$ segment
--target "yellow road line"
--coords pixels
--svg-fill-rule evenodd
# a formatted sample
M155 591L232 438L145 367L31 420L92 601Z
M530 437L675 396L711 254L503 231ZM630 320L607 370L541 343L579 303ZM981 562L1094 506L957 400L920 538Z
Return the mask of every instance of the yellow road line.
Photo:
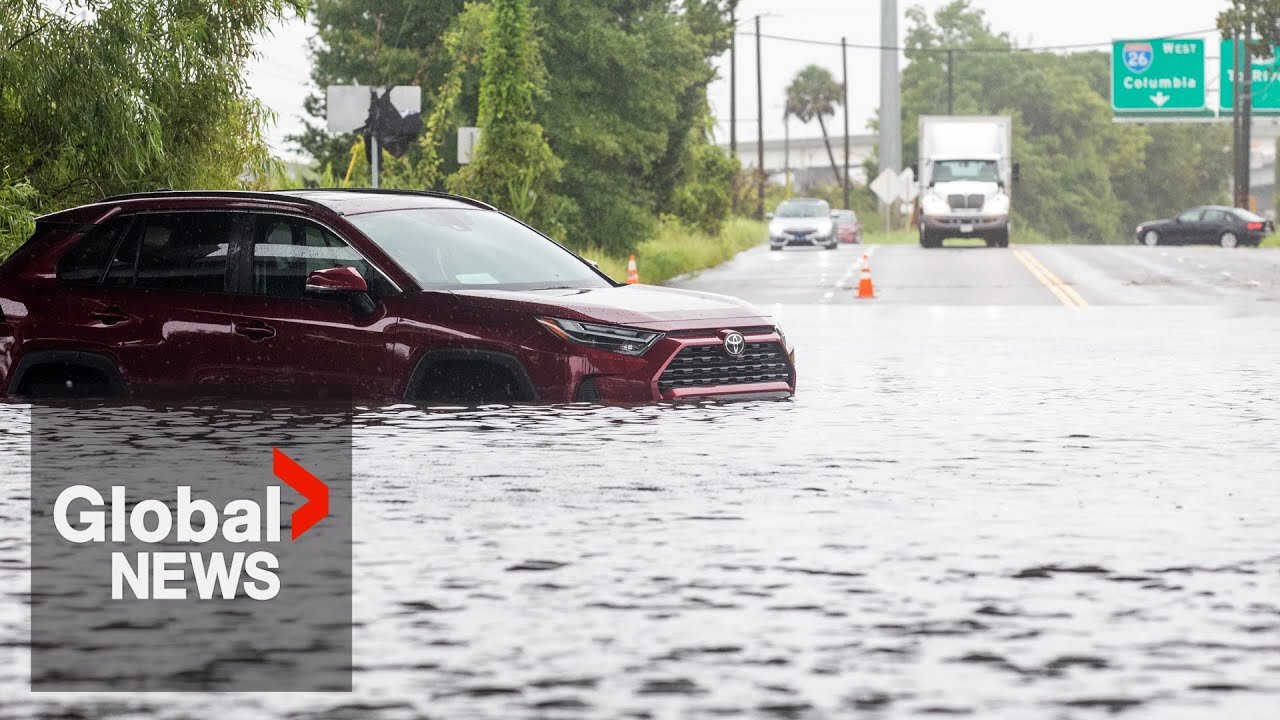
M1084 307L1089 305L1073 287L1056 276L1028 251L1020 247L1013 247L1012 251L1014 255L1028 270L1031 274L1057 297L1064 305L1072 307Z

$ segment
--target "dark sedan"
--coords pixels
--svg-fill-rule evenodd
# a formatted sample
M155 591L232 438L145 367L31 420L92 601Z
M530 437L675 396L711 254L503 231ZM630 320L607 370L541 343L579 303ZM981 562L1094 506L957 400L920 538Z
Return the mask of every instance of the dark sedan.
M1148 246L1211 243L1227 248L1242 246L1257 246L1275 230L1273 224L1264 218L1247 210L1222 206L1205 206L1191 209L1174 218L1145 222L1136 227L1135 236L1138 242Z

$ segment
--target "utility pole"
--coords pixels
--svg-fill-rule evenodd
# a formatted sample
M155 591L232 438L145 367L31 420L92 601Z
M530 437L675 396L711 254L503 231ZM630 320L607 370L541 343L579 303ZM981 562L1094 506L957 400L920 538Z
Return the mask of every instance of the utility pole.
M789 122L790 112L784 109L784 160L786 191L786 196L789 200L791 196L792 186L790 162L790 153Z
M842 77L844 122L844 135L843 150L844 154L843 171L843 191L844 209L851 209L849 169L850 158L849 119L849 96L848 75L847 38L842 36L841 41L843 73Z
M731 155L736 162L738 158L736 100L736 9L731 9L730 18L731 25L730 46L730 140ZM732 210L736 215L738 202L737 182L735 178L732 190Z
M1236 112L1239 116L1239 125L1236 178L1235 207L1250 209L1251 183L1250 177L1252 101L1252 64L1251 51L1249 46L1252 33L1252 22L1250 17L1246 22L1243 36L1237 43L1236 90L1239 106Z
M755 22L756 62L757 84L757 159L758 167L757 188L757 203L756 220L763 220L765 212L765 189L766 175L764 163L764 150L763 146L764 138L763 124L764 120L761 39L761 15L755 15Z
M897 0L881 0L881 64L879 130L879 162L881 170L900 171L902 162L900 77L898 66L898 17ZM888 220L891 207L886 207L885 212Z
M954 50L948 47L947 52L947 115L954 115L954 74L953 70L954 66Z

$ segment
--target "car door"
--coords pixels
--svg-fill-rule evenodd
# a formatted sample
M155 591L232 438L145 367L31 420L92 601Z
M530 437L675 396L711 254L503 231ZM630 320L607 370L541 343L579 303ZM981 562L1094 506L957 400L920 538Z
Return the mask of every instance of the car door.
M246 284L237 300L235 321L240 330L239 342L241 358L257 378L257 383L273 393L301 397L354 395L358 397L391 397L404 382L400 370L404 355L388 338L387 329L395 320L387 315L383 299L398 289L336 233L305 218L285 214L255 213L244 259ZM370 305L361 308L351 297L311 294L305 289L310 272L333 267L354 267L368 282Z
M1208 242L1217 243L1230 224L1230 219L1225 211L1217 209L1208 209L1204 213L1198 226L1194 242L1204 243Z
M49 314L38 335L52 339L64 348L99 352L113 359L132 390L145 392L163 388L233 384L244 380L234 373L231 319L229 315L228 252L239 226L234 214L206 212L170 212L133 214L115 219L72 248L59 263L57 287L46 300L58 304L60 312Z
M1170 226L1170 239L1179 244L1194 242L1201 231L1201 219L1204 213L1204 208L1196 208L1183 213L1176 218L1176 222Z

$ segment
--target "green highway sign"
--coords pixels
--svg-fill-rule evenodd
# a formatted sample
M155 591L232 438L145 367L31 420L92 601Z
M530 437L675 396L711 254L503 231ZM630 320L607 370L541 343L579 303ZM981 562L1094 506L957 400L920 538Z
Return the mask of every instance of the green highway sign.
M1253 58L1251 63L1252 89L1252 107L1255 114L1266 115L1280 114L1280 66L1273 58ZM1235 40L1223 40L1221 46L1221 76L1220 107L1229 113L1233 111L1235 57Z
M1112 106L1118 116L1128 113L1143 114L1184 113L1188 111L1201 111L1206 108L1204 40L1198 39L1157 39L1140 40L1117 40L1113 42L1112 73Z

